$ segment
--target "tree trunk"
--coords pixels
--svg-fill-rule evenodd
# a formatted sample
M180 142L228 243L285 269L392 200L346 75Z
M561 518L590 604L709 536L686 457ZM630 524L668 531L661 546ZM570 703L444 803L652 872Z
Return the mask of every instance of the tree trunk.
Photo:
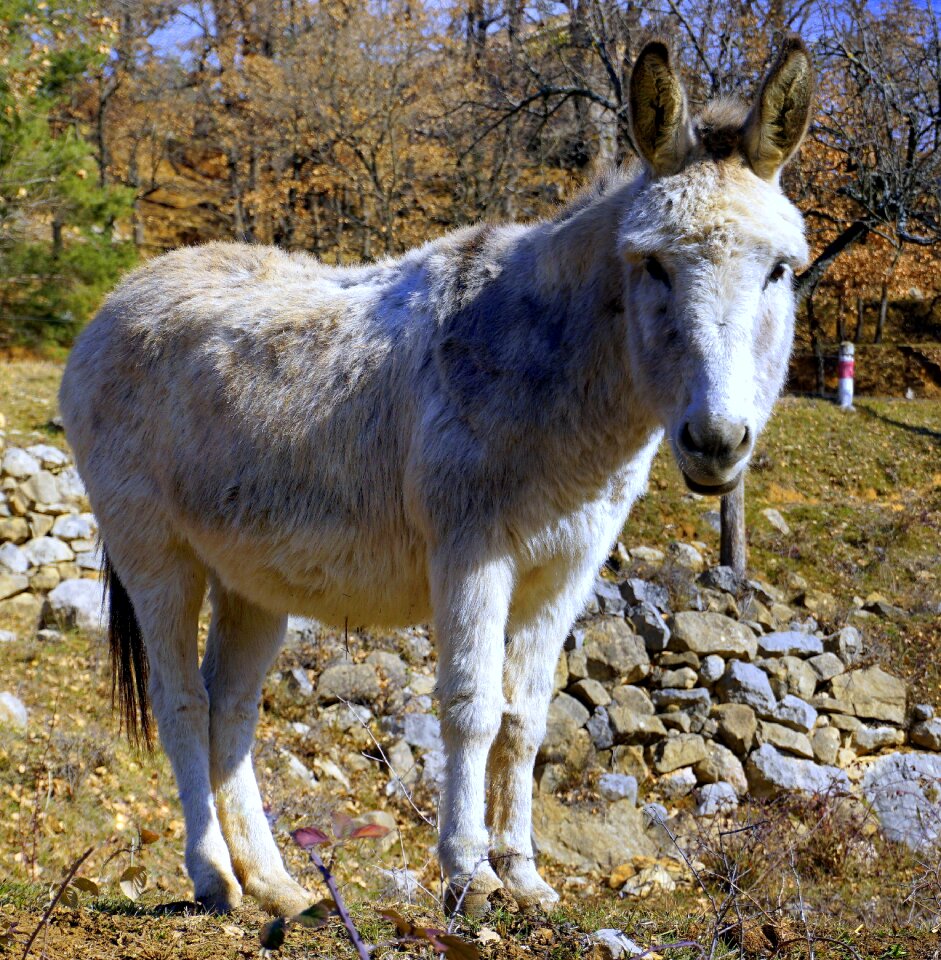
M856 297L856 322L854 338L854 342L858 343L861 342L864 325L864 299L861 295Z
M887 315L889 286L888 280L883 280L881 287L880 301L877 324L873 343L878 344L882 342Z
M722 497L721 504L720 564L731 567L738 575L745 575L747 555L746 546L745 505L744 477L739 482L731 492Z
M825 372L821 333L819 321L816 314L815 303L815 290L808 295L806 303L806 310L812 349L816 359L816 392L821 397L825 395Z

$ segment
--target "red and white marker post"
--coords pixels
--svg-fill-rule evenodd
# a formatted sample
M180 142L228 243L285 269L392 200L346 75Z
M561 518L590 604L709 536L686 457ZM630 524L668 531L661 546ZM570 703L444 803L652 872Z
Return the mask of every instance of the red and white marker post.
M838 389L837 394L839 406L844 409L853 410L855 363L855 348L852 342L842 342L839 349L838 372Z

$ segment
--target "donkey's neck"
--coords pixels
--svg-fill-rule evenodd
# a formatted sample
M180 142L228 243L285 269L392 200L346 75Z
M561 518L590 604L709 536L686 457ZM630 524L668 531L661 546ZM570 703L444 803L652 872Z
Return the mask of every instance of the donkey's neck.
M560 405L568 415L554 418L567 443L571 444L573 429L584 439L579 455L584 457L588 446L599 462L609 458L613 463L631 455L636 447L644 445L657 424L637 393L631 375L626 333L630 304L625 303L624 266L617 252L617 236L621 220L637 186L636 179L619 178L597 184L592 193L578 199L552 220L534 227L527 238L533 265L531 280L535 302L555 305L566 332L559 340L557 361L560 374ZM537 327L556 311L549 309L532 320Z

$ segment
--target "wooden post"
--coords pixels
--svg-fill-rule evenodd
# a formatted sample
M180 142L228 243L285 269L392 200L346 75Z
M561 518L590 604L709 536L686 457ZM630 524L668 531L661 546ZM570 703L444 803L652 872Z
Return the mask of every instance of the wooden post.
M733 490L721 498L720 564L731 567L737 574L744 576L746 567L746 536L744 478L742 478Z

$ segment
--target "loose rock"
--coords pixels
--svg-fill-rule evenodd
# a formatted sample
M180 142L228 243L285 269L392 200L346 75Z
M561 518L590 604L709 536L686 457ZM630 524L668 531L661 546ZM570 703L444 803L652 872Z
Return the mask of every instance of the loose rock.
M821 794L833 791L849 792L850 784L845 772L834 766L824 766L808 760L785 756L767 742L752 753L746 765L746 773L752 794L760 799L770 797L783 790L815 794Z
M878 758L869 765L861 783L862 791L879 818L884 834L892 841L906 844L915 851L923 851L941 838L941 817L939 805L941 801L941 757L925 754L910 754L894 753Z
M692 651L701 656L712 654L748 660L754 659L757 649L757 640L750 629L726 616L716 613L700 613L693 611L683 611L675 614L672 624L673 640L678 649Z
M901 726L905 720L906 692L905 683L876 666L870 668L853 670L835 677L831 681L833 697L849 706L847 712L862 718L888 721Z

